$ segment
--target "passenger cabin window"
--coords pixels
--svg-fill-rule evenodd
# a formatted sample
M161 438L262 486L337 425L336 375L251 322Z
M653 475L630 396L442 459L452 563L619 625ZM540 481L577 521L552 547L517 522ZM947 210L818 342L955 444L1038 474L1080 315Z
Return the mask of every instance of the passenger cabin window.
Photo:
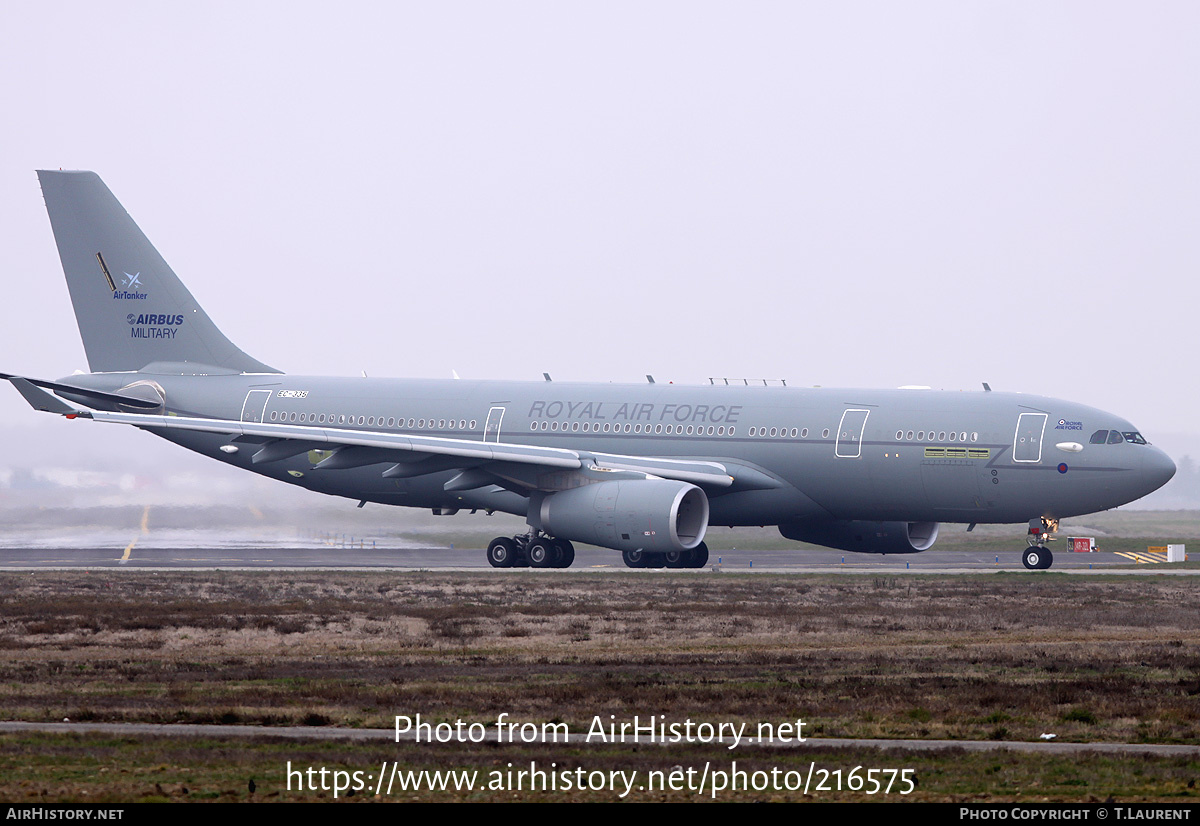
M1103 444L1107 441L1108 434L1108 430L1098 430L1090 436L1090 444Z

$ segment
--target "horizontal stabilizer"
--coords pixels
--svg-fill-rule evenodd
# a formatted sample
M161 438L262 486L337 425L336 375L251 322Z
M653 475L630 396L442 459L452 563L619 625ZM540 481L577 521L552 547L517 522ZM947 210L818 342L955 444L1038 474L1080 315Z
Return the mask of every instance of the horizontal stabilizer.
M30 384L62 394L71 395L101 403L116 404L137 409L150 410L159 409L162 405L161 400L151 400L126 395L80 388L70 385L43 380L16 376L9 374L0 373L0 379L12 380L17 377Z
M65 415L77 415L82 412L49 393L40 389L27 379L15 376L5 376L35 410Z

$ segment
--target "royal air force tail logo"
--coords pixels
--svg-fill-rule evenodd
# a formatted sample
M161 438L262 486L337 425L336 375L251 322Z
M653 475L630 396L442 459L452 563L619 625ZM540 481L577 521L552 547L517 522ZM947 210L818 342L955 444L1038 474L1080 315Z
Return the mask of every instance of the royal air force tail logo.
M132 274L125 272L122 279L122 289L117 289L113 291L113 298L116 300L143 300L149 297L144 289L139 272Z

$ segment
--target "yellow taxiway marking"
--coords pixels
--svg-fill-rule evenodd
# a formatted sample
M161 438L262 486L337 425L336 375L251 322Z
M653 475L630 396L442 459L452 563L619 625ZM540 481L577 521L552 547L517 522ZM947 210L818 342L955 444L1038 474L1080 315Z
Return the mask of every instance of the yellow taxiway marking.
M1133 552L1117 552L1116 555L1132 560L1139 563L1146 563L1150 564L1159 563L1164 563L1167 561L1165 556L1160 554L1149 554Z

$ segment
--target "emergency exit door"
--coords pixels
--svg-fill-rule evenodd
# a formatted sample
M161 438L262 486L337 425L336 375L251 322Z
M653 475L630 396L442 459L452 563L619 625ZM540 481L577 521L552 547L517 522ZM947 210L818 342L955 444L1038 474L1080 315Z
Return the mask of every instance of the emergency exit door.
M835 448L836 456L840 458L859 458L861 454L861 446L864 429L870 411L865 409L847 409L843 414L839 424Z
M271 395L271 391L263 390L250 390L244 402L240 420L244 422L260 423L264 421L266 405Z
M484 442L500 442L500 430L502 421L506 407L491 407L485 425Z
M1013 462L1036 463L1040 461L1042 450L1042 441L1048 415L1044 413L1021 413L1019 417L1014 439Z

